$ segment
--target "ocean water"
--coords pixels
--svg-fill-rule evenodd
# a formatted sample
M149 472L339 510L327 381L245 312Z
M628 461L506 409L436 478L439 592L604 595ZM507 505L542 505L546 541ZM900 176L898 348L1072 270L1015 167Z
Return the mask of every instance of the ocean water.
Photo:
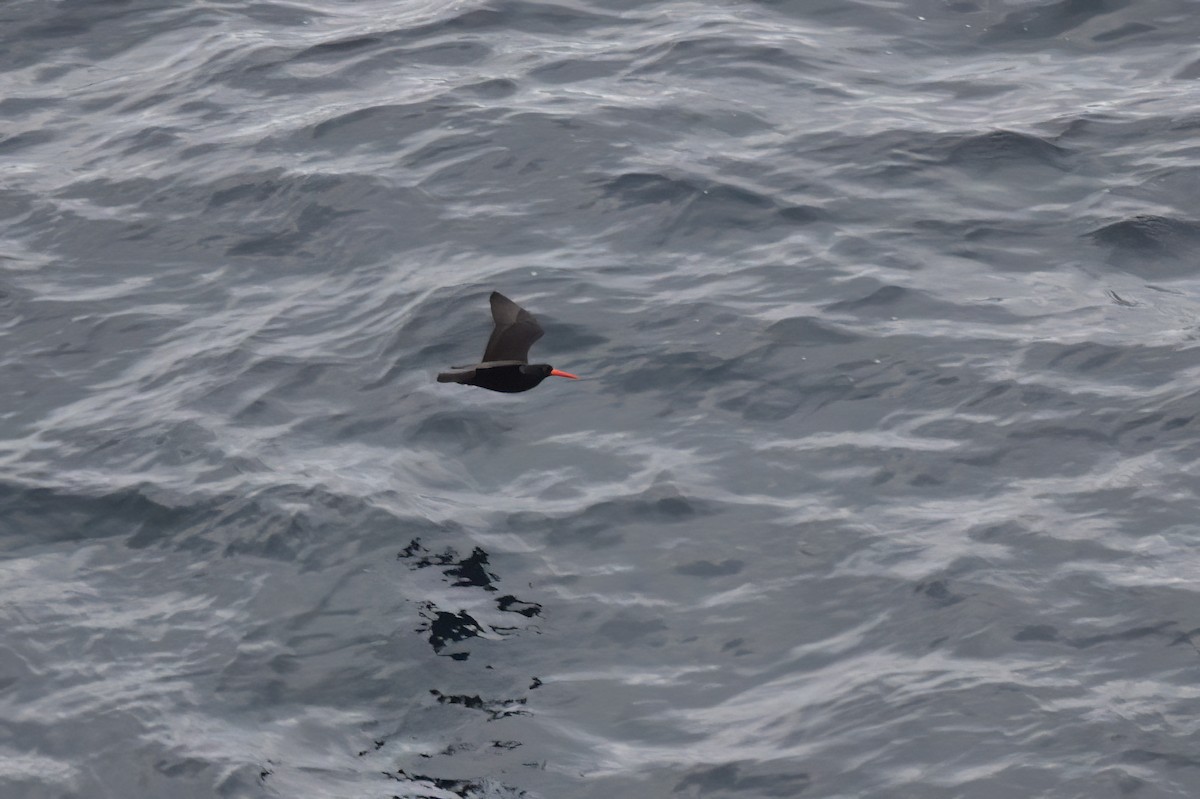
M1200 418L1200 13L1184 0L411 1L9 0L0 7L0 790L5 799L168 797L535 799L834 797L841 799L1179 798L1200 796ZM532 355L583 377L511 396L433 382L438 371L481 355L493 289L528 307L547 329Z

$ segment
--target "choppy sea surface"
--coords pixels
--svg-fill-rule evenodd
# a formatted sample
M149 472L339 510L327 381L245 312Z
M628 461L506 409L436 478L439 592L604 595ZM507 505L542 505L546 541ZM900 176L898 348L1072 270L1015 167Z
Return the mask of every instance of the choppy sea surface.
M1200 796L1200 51L1200 13L1186 0L411 1L9 0L0 10L0 794L7 799L98 797L492 798L803 797L936 799ZM493 289L528 307L547 329L533 356L583 376L512 396L433 382L437 371L481 355Z

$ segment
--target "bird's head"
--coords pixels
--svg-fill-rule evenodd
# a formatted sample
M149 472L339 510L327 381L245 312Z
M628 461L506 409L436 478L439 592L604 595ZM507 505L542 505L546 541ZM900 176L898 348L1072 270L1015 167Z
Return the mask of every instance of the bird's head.
M520 371L524 374L535 376L540 380L550 376L562 377L572 379L579 379L576 375L552 368L549 364L525 364L520 367Z

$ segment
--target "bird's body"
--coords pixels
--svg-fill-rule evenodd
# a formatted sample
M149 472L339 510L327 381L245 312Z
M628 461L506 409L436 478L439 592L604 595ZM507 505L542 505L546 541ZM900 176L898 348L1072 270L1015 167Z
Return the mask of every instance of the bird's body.
M437 382L452 382L475 386L503 393L517 393L532 389L550 375L578 379L574 375L554 369L548 364L527 364L528 350L544 333L534 316L496 291L489 297L495 325L481 362L472 366L452 367L452 371L438 373Z
M485 362L472 366L452 367L455 371L439 373L438 382L458 382L505 393L518 393L534 387L548 375L550 371L541 372L539 368L546 365L531 365L521 362L502 361L498 362Z

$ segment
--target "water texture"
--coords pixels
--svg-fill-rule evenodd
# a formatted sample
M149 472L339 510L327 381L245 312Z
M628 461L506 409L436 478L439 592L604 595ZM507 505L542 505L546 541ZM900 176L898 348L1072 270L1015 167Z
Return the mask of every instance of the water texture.
M12 0L0 6L0 794L5 797L632 798L808 797L926 799L1200 796L1200 614L1197 504L1200 295L1200 14L1184 0L905 0L439 2ZM535 358L584 376L511 397L433 381L437 371L482 354L492 289L529 307L547 330Z

